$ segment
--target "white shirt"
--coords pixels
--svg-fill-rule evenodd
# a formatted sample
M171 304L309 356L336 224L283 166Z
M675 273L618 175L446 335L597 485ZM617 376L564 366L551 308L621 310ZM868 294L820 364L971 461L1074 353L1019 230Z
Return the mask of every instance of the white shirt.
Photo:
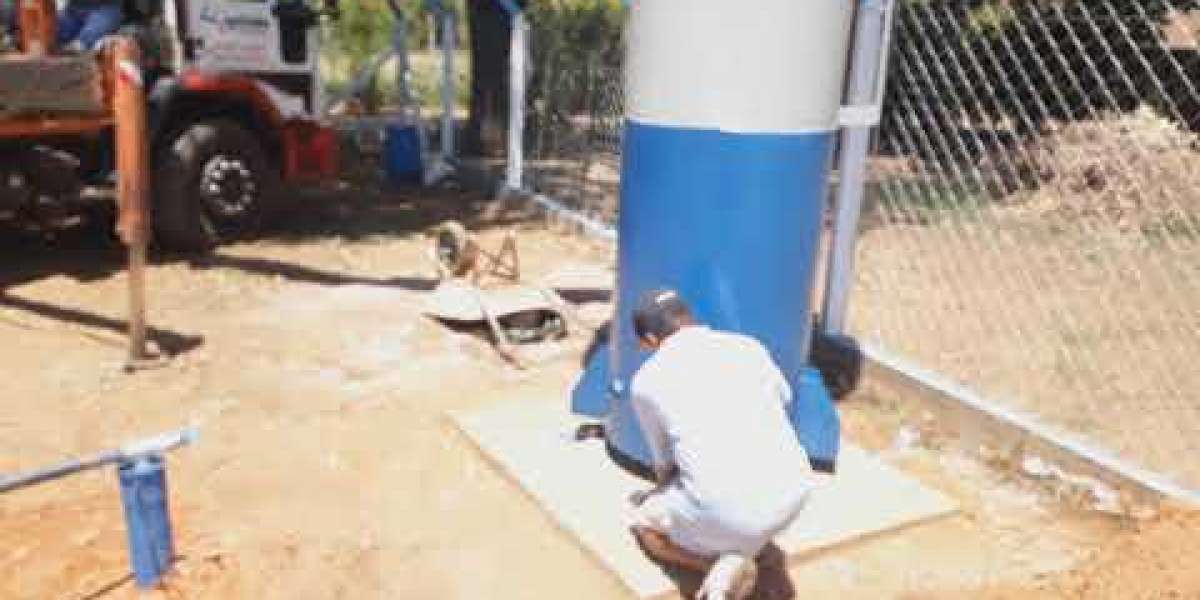
M764 347L753 338L691 325L671 335L632 378L631 400L657 467L674 465L679 469L680 487L699 509L719 517L719 521L734 529L748 531L777 527L785 515L793 515L813 485L808 459L786 415L785 407L791 400L791 389Z

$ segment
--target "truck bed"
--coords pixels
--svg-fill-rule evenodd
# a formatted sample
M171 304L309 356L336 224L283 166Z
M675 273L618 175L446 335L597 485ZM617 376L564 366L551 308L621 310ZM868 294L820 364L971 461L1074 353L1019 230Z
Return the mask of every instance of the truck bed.
M103 79L96 57L92 55L70 55L33 57L17 54L0 55L0 119L38 115L61 115L65 117L97 114L105 112Z

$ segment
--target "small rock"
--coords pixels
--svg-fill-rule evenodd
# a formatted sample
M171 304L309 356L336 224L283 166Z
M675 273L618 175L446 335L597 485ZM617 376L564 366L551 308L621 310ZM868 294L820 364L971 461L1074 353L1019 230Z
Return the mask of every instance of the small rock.
M902 426L896 433L891 444L891 449L893 452L902 453L910 451L919 444L921 435L916 430L908 426Z
M1022 460L1021 467L1023 472L1032 477L1040 479L1051 477L1055 474L1055 469L1045 461L1039 457L1032 455L1028 455Z
M1093 481L1089 487L1088 491L1092 499L1092 505L1095 510L1102 512L1113 514L1119 514L1123 513L1123 508L1120 493L1115 489L1099 481Z

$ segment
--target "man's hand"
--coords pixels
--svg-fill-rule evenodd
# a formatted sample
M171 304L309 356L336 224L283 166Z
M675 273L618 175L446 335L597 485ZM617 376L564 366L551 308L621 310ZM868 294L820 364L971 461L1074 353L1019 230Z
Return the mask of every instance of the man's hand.
M652 495L660 491L660 488L656 487L645 490L637 490L630 494L629 500L634 507L639 507Z
M672 464L667 466L654 466L653 469L655 480L657 487L662 488L666 487L678 474L676 467Z

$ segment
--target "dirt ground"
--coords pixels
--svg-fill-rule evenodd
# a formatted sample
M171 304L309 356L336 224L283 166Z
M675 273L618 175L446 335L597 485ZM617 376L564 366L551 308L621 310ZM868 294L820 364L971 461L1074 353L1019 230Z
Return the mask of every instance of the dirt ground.
M1092 227L1055 229L1055 222L1016 210L978 218L948 213L926 223L882 223L862 233L856 267L858 282L851 303L854 332L862 339L974 390L989 400L1032 413L1045 422L1100 449L1194 489L1200 485L1200 406L1194 391L1200 384L1200 373L1190 365L1200 346L1200 313L1196 307L1196 282L1200 281L1200 245L1195 238L1160 244L1118 235L1096 222Z
M451 330L420 315L432 279L420 231L448 215L466 218L492 244L503 226L518 226L523 268L531 279L587 280L603 288L610 279L611 249L549 230L508 213L481 215L469 194L345 195L313 202L263 240L233 245L203 260L162 259L149 273L155 340L175 357L161 368L126 375L120 370L124 280L117 251L93 238L61 240L55 244L9 239L0 295L0 332L10 340L1 350L10 375L0 382L0 473L29 468L193 422L203 427L199 443L170 455L169 478L179 563L162 590L141 596L130 581L115 476L107 469L0 496L0 598L16 598L625 598L625 591L526 497L485 462L447 419L446 412L529 398L565 397L591 332L578 330L566 341L530 350L536 366L521 372L503 363L476 331ZM1196 573L1198 518L1179 512L1141 523L1074 511L1033 485L939 448L934 434L916 433L898 400L864 394L842 405L847 436L912 475L958 499L963 514L809 557L790 571L796 597L880 598L1043 597L1093 598L1200 597ZM577 307L581 320L596 324L608 313L601 292Z

